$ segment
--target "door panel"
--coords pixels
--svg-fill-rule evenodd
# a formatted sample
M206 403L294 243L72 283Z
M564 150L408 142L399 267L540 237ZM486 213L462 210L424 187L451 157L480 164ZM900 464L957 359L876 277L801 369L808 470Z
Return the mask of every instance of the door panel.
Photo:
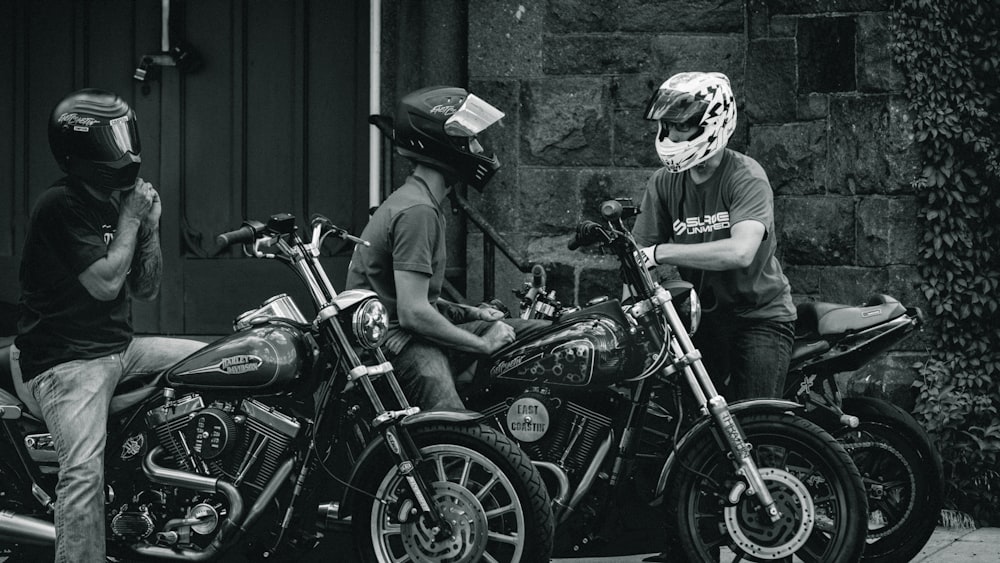
M273 213L289 212L306 221L312 213L322 213L355 233L367 222L367 3L309 0L170 2L176 21L174 36L191 44L205 64L195 72L183 73L176 67L156 68L142 84L131 78L143 55L159 53L161 45L161 0L44 1L0 4L0 75L14 78L0 83L0 112L10 125L0 139L0 222L11 227L0 234L0 300L17 300L16 274L29 210L41 192L61 175L48 150L46 126L51 107L66 93L88 85L113 90L125 97L137 112L143 148L142 176L156 186L163 202L161 237L165 266L160 298L153 303L136 305L132 314L139 332L210 334L228 328L233 316L273 294L298 289L294 276L280 276L280 266L241 257L234 249L218 255L214 240L217 233L239 226L244 217L264 220ZM351 247L334 241L327 245L332 278L342 285Z

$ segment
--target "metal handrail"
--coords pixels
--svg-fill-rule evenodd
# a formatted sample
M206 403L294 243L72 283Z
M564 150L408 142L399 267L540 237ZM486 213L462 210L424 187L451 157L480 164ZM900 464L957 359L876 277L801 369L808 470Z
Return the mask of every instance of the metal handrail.
M523 273L529 273L532 269L532 265L524 254L513 248L496 228L492 226L485 217L469 204L467 200L454 189L451 193L454 204L484 233L483 282L484 300L488 301L495 296L495 248L499 248L504 255Z

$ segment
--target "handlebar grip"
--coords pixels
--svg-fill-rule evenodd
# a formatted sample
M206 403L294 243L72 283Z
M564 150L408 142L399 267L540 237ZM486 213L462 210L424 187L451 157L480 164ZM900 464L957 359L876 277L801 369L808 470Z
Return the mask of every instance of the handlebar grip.
M236 244L243 244L251 242L256 238L256 230L248 224L235 230L219 234L216 238L216 243L221 247L227 247Z
M599 224L591 221L586 221L578 225L575 237L571 239L567 246L569 250L575 250L581 246L590 244L594 242L594 233L600 231L601 228Z

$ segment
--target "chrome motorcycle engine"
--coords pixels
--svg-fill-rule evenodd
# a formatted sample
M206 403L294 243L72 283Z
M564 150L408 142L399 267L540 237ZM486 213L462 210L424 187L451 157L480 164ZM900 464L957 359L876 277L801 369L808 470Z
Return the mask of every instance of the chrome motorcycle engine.
M517 441L519 447L527 453L532 460L552 463L562 468L570 477L589 466L597 448L607 435L613 420L595 409L596 405L583 401L577 402L553 396L547 388L534 388L487 408L482 411L492 424ZM612 405L606 405L603 410L613 412Z
M244 399L240 401L218 401L206 406L201 394L189 394L169 404L152 409L146 413L146 426L155 433L159 443L170 453L176 468L196 473L224 478L237 486L248 485L259 490L265 486L279 466L292 439L298 434L300 427L298 421L255 399Z

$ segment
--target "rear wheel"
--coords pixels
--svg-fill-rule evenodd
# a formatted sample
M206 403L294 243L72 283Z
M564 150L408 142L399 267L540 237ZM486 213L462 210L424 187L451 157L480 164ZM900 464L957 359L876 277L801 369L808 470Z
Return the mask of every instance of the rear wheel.
M689 561L716 561L721 548L728 548L739 561L788 561L794 556L808 562L845 563L858 561L865 546L865 499L860 475L842 445L821 428L802 418L784 414L740 414L737 418L761 475L782 516L776 523L763 514L756 497L746 492L743 479L737 475L726 451L710 443L711 438L692 439L680 454L668 506L676 516L678 534Z
M541 477L527 456L504 436L487 427L438 425L409 431L424 460L417 468L431 492L435 506L452 528L450 536L441 537L421 518L412 516L418 512L405 475L400 472L387 454L381 456L361 472L362 478L356 485L373 496L359 494L354 497L352 516L355 540L363 562L392 561L469 563L478 562L548 562L551 554L553 538L553 520L548 495Z
M869 514L866 546L863 561L885 563L911 560L925 545L935 529L943 503L941 458L925 431L910 414L889 402L868 398L854 398L844 400L843 411L860 416L861 422L857 428L839 429L833 433L843 443L860 471L866 488Z

